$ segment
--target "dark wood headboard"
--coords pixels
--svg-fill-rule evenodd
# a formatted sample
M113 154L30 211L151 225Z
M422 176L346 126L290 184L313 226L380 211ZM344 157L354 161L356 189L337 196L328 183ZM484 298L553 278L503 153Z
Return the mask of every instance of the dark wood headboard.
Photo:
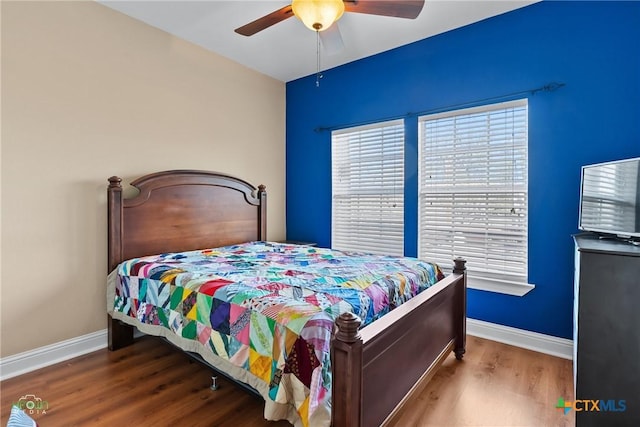
M259 240L266 240L266 192L263 184L257 188L243 180L221 173L191 170L174 170L149 174L133 181L131 185L139 190L139 194L131 198L123 198L121 179L115 176L109 178L108 195L108 271L112 271L120 262L131 258L168 252L174 252L208 248Z

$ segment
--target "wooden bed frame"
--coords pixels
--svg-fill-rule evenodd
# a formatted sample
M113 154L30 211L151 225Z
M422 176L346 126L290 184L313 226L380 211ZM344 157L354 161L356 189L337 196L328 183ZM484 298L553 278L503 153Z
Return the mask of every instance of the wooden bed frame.
M360 319L348 312L336 320L336 331L331 343L332 377L332 426L337 427L368 427L388 424L395 419L402 405L414 394L420 391L452 349L459 361L465 352L466 330L466 281L465 260L456 259L453 273L412 299L371 324L360 329ZM108 268L111 272L121 261L141 256L214 247L266 239L266 192L264 186L255 187L243 180L219 173L189 170L174 170L147 175L130 183L140 191L134 198L123 198L121 178L109 177L108 196ZM108 317L108 344L111 351L133 343L133 327Z

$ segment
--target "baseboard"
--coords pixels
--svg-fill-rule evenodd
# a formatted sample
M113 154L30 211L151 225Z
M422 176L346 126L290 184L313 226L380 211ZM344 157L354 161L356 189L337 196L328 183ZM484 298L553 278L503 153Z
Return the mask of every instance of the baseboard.
M4 380L48 366L107 347L107 329L95 332L42 347L0 359L0 380Z
M101 349L107 347L107 329L99 331L0 359L0 380L4 380ZM567 359L572 359L573 351L572 341L542 334L491 323L473 319L467 319L467 334L496 341ZM133 336L137 337L143 335L136 330Z
M571 340L538 333L515 328L469 318L467 320L467 334L535 351L571 360L573 357L573 341Z

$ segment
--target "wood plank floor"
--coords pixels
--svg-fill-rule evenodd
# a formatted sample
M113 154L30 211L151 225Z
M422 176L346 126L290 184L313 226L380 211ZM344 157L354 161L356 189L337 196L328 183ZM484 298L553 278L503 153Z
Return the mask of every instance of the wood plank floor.
M287 422L270 422L263 420L261 400L223 379L219 391L209 391L210 371L196 363L191 363L186 356L160 340L142 337L134 345L116 352L102 350L8 380L0 382L0 426L6 425L12 403L28 393L48 402L49 408L45 413L31 415L41 427L108 426L234 427L239 426L273 427L288 426ZM473 337L468 337L466 354L463 363L450 356L428 385L404 410L394 427L453 426L571 426L575 423L573 411L566 415L554 407L559 397L573 401L571 361Z

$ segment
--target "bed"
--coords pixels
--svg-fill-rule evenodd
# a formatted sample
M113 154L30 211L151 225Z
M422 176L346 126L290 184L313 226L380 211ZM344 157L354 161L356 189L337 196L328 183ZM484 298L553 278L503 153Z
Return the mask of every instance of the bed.
M304 273L298 277L285 268L289 281L325 282L329 276L321 273L350 264L350 257L366 254L345 254L322 248L266 242L266 190L264 186L255 187L246 181L220 173L189 170L175 170L149 174L130 183L140 192L132 197L125 199L120 177L109 177L108 196L108 268L109 274L108 309L108 347L113 351L133 343L134 325L144 333L163 336L186 351L198 353L208 365L249 385L265 398L265 414L272 419L287 419L297 425L325 425L357 427L379 426L392 423L404 403L424 386L444 359L453 351L457 359L462 359L465 349L466 325L466 274L463 259L455 259L453 273L443 276L419 260L399 259L400 270L417 263L423 276L436 275L438 280L416 291L413 279L402 278L403 290L412 289L417 295L400 305L393 303L391 309L374 311L370 304L358 309L333 311L335 323L326 326L326 315L320 322L329 333L324 340L307 339L313 344L326 342L324 367L329 371L307 378L315 391L318 382L327 382L328 396L302 396L278 386L290 370L308 371L315 366L288 368L276 373L277 360L261 359L263 353L252 344L246 348L245 363L264 366L266 387L252 378L261 376L247 367L244 371L229 361L233 356L219 351L221 336L210 329L229 330L229 322L221 328L212 317L202 322L210 324L209 330L197 321L200 307L207 307L211 300L199 293L197 311L195 305L196 298L178 297L172 302L176 278L173 268L183 272L182 264L185 258L193 257L195 266L202 265L201 259L215 257L222 266L233 264L244 270L249 264L262 266L265 257L295 261ZM153 293L146 279L137 279L140 269L148 269L161 286L173 286L171 295L165 293L166 306L184 314L184 318L162 319L143 301L158 300L160 295L157 284ZM268 345L291 348L291 342L270 323L266 330L275 333ZM211 294L219 290L231 277L222 276L206 282ZM321 263L317 274L313 277L308 257ZM128 269L134 269L136 278L126 280L119 273ZM366 261L390 266L392 261L377 257ZM229 314L230 308L225 308L235 325L242 324L240 315ZM189 283L205 284L193 279L201 273L197 270L189 273ZM126 302L114 303L114 288L116 295L127 294ZM224 292L235 295L243 291L231 287ZM266 339L256 327L256 341ZM197 327L185 324L186 318L192 318ZM291 400L292 405L278 403L284 398ZM334 307L345 307L341 303L332 300ZM157 267L160 262L169 263L169 267ZM261 281L270 272L260 272ZM166 334L166 329L173 329L177 334ZM318 402L328 402L324 411ZM136 282L130 289L128 280ZM351 301L364 298L356 295ZM311 346L305 342L302 349Z

